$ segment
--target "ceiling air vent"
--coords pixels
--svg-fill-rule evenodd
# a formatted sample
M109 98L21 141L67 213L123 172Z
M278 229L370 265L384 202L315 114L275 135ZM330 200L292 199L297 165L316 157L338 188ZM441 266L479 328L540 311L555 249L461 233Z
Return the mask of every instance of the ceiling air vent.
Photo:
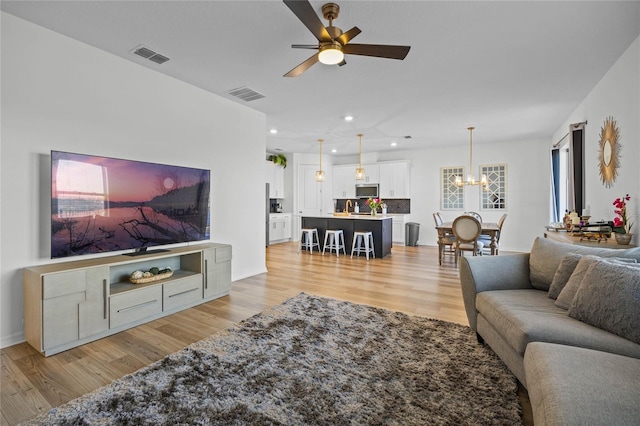
M226 93L230 95L238 98L247 102L253 101L259 99L263 98L266 96L250 88L244 86L234 89L230 90Z
M131 51L133 53L144 58L154 62L158 64L161 64L168 61L170 58L160 54L149 48L143 45L139 45Z

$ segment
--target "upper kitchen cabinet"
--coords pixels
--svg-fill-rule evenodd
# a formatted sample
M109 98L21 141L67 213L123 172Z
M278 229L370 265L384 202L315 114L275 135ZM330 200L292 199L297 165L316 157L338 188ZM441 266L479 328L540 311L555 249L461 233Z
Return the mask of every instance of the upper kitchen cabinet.
M380 194L380 198L410 198L410 176L409 163L405 161L399 162L379 163L379 172Z
M356 181L355 183L380 183L380 172L378 164L364 164L363 167L365 170L365 180ZM354 175L355 173L355 169L356 165L354 168Z
M355 186L356 182L355 177L355 170L356 166L352 165L341 165L332 167L332 178L333 182L332 193L332 198L336 199L351 198L355 198Z
M269 197L274 199L279 198L284 198L284 168L281 166L276 164L271 161L266 161L266 167L265 172L266 178L266 182L270 184Z

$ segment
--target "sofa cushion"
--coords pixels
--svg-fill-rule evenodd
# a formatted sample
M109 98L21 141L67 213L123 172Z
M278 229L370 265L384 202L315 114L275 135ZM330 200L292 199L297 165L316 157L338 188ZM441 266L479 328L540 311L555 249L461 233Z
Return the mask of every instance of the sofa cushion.
M640 418L640 405L637 398L640 393L640 360L603 352L568 346L534 342L527 347L524 362L528 393L531 403L535 425L637 425Z
M520 355L524 355L525 349L529 342L538 341L579 346L640 358L640 345L609 332L569 317L567 311L555 306L553 300L548 298L545 291L533 290L507 290L483 292L478 294L476 298L476 307L482 315Z
M633 258L640 261L640 247L628 249L611 249L596 247L589 247L571 244L560 243L543 238L537 237L533 244L530 255L530 275L531 285L535 288L548 291L556 271L564 255L568 253L576 253L584 255L590 254L605 257L616 257Z
M569 280L582 256L582 255L575 253L567 253L562 259L555 273L549 289L548 298L556 299Z
M589 255L584 255L579 261L574 271L566 284L556 299L555 305L563 309L569 309L577 291L581 285L583 280L589 269L593 264L599 261L607 262L618 265L624 264L628 262L636 262L635 259L613 258L609 258L605 259L597 256Z
M631 265L621 265L597 259L589 268L582 281L569 308L569 316L597 327L603 329L640 344L640 267Z

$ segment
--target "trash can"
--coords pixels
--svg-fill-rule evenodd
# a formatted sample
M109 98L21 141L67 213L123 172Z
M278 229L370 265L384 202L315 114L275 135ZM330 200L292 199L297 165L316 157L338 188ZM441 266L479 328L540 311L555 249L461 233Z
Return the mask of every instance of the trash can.
M420 224L415 222L409 222L405 224L405 246L416 246L419 238L419 232Z

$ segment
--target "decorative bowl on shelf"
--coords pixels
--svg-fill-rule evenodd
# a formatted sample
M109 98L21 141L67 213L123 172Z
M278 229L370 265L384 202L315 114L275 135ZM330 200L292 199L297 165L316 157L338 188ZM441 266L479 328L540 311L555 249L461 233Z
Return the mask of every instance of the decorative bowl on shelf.
M174 272L173 271L169 271L164 273L154 275L147 277L134 278L132 277L129 278L130 282L134 284L141 284L148 283L152 282L171 277L172 276Z

